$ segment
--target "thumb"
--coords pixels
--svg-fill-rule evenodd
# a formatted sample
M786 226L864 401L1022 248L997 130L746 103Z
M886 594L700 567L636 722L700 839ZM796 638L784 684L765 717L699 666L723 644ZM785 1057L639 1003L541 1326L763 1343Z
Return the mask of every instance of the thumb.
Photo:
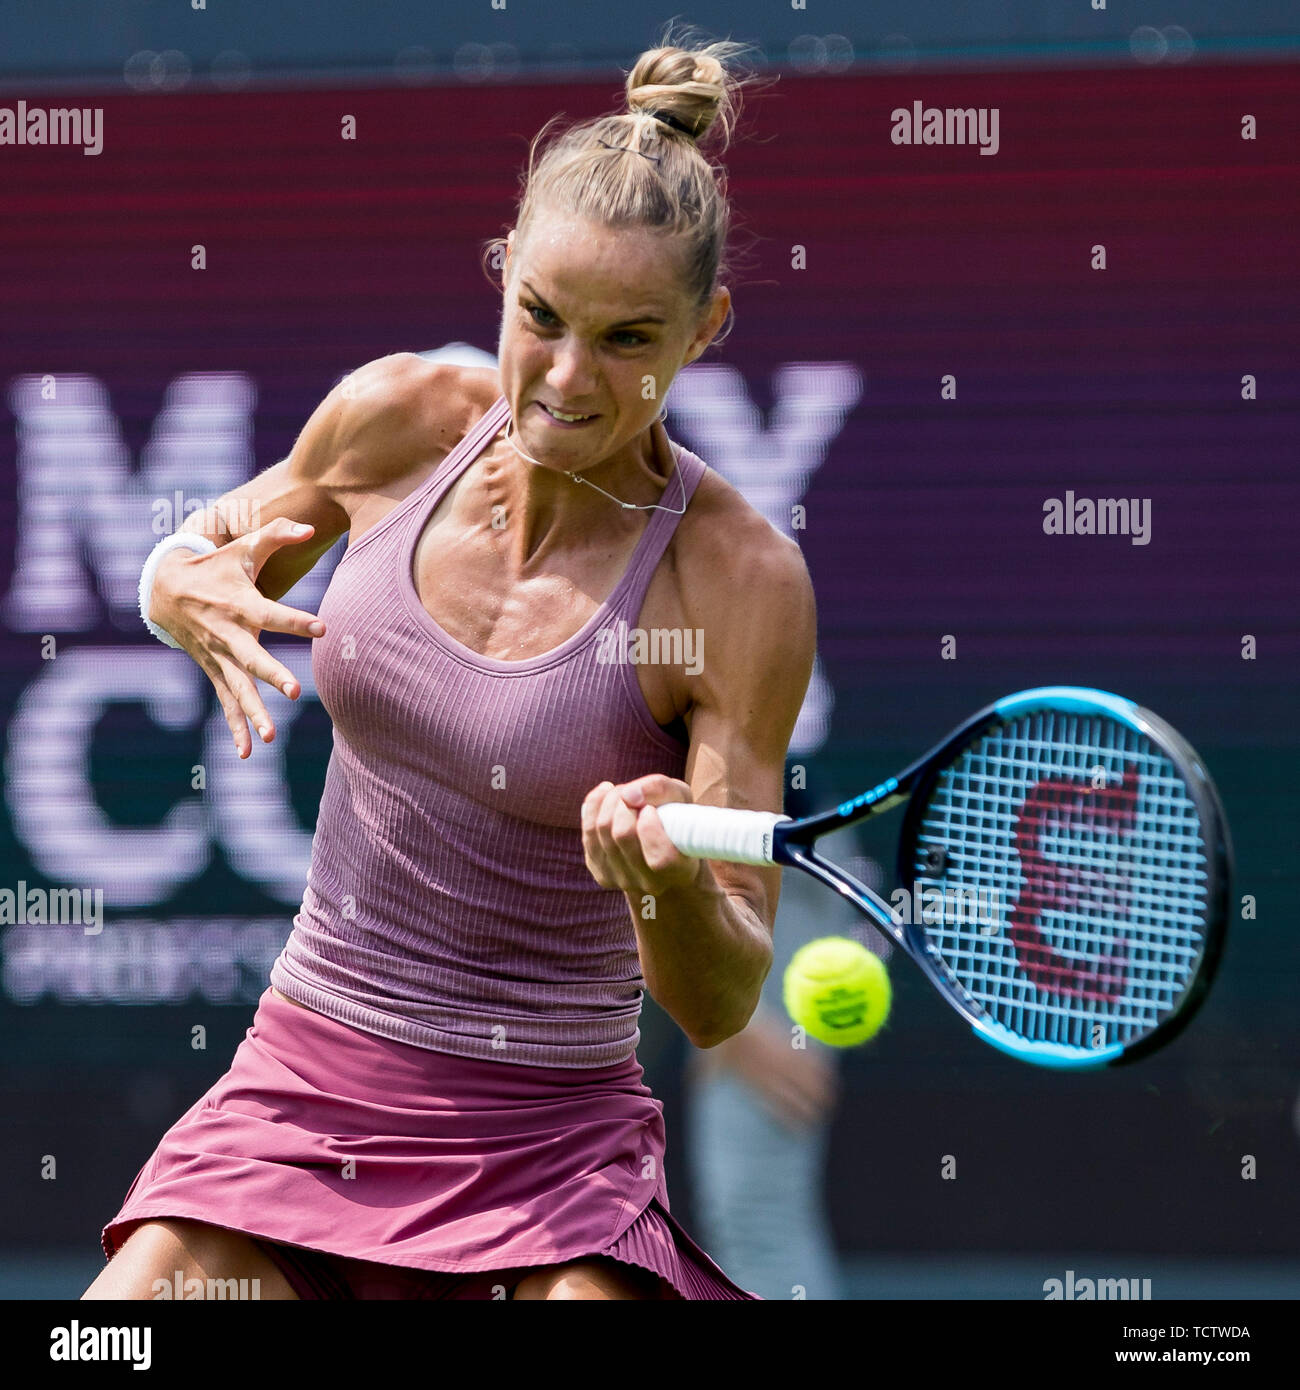
M255 580L266 562L275 552L287 545L301 543L314 534L314 527L307 523L296 522L286 517L279 517L243 538L245 548L243 567L251 579Z

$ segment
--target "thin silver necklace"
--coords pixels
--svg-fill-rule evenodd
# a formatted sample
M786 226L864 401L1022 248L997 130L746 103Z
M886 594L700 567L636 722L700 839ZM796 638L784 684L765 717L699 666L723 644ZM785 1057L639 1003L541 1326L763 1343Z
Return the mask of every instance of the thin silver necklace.
M676 515L682 515L686 509L684 482L681 476L680 457L676 462L675 471L681 491L682 507L677 509L656 504L634 504L620 500L579 474L565 470L567 476L575 482L584 484L617 503L622 509L649 510L663 510ZM525 453L512 436L513 417L511 416L506 425L505 441L523 458L538 467L546 466ZM655 421L661 421L666 417L666 406Z

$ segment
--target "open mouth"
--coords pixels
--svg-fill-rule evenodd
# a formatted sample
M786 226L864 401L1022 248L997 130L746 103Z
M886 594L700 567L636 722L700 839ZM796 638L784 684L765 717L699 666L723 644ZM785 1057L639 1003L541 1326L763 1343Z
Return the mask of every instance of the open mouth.
M552 420L564 425L582 425L599 417L594 414L579 414L559 411L540 401L536 402L548 416Z

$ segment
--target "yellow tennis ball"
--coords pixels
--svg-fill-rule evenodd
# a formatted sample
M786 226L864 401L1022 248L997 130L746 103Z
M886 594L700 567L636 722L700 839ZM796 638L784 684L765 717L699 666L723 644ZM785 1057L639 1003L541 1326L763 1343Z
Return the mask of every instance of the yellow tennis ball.
M845 937L826 937L805 944L793 955L783 978L783 1002L791 1019L820 1041L835 1046L856 1046L873 1038L889 1016L892 996L889 977L882 960L857 942Z

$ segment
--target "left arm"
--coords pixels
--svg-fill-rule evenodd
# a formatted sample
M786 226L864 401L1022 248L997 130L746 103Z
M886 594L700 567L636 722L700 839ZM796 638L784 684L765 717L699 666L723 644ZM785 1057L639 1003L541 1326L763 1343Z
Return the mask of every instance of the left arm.
M796 545L762 522L724 548L732 563L721 566L717 547L698 559L697 583L691 584L693 563L682 562L684 593L700 595L683 607L704 636L703 667L693 686L685 784L657 773L619 786L603 783L588 794L581 813L587 863L601 885L623 890L630 908L647 989L698 1048L711 1048L744 1029L754 1012L773 958L772 929L780 889L781 869L691 859L677 853L653 808L675 800L743 809L782 811L785 755L810 680L816 641L814 599L807 569Z

